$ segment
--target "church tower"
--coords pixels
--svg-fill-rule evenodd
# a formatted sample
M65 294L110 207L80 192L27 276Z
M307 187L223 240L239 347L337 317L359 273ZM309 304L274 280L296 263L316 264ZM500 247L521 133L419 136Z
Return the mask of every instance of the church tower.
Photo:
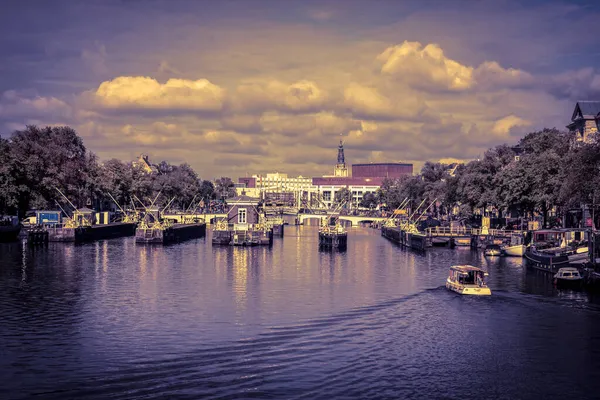
M337 163L334 170L334 176L337 177L348 177L348 170L346 166L344 152L343 143L341 139L340 138L340 143L338 149Z

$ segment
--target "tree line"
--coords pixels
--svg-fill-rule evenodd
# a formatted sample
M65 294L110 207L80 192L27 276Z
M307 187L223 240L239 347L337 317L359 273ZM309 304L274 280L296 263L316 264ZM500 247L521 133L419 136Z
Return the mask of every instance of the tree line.
M72 128L65 126L41 128L33 125L16 131L7 139L0 138L0 214L18 215L22 218L29 209L55 209L69 206L61 193L78 208L87 207L99 210L107 210L114 207L112 197L123 207L141 207L143 202L147 207L156 199L155 205L164 206L173 198L170 207L184 209L201 201L207 204L212 200L227 198L236 195L232 179L225 177L218 179L214 182L200 178L189 164L173 165L163 160L157 165L158 173L147 173L139 164L112 159L100 164L95 154L86 149L82 140Z
M362 200L367 203L378 202L387 204L389 208L394 209L399 206L403 199L409 198L411 207L415 208L424 199L435 202L432 211L437 217L446 218L472 216L474 212L502 218L508 214L515 216L529 218L539 216L545 226L560 226L562 217L576 219L570 223L577 225L582 214L570 211L586 208L596 210L600 193L600 144L597 140L590 143L577 142L572 134L553 129L544 129L525 135L515 146L499 145L486 151L481 159L458 165L426 162L418 175L385 180L376 195ZM594 214L596 224L599 218ZM555 216L550 218L551 210Z

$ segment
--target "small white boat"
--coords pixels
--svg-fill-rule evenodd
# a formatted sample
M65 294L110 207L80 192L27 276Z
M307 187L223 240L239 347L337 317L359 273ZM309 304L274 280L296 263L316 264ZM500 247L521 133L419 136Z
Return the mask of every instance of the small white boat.
M456 265L450 267L449 275L446 282L446 288L463 295L491 295L491 291L485 282L485 278L488 274L481 269L470 265Z
M554 283L558 285L580 285L583 281L583 277L577 268L569 267L560 268L554 276Z
M484 251L484 255L487 256L500 256L501 254L501 249L499 245L498 245L490 244L492 245L487 245Z
M501 249L503 250L505 255L510 256L523 257L525 253L526 246L521 244L522 245L506 246Z
M524 244L524 239L522 235L512 234L510 244L502 246L502 250L506 256L510 256L523 257L525 253L526 247Z

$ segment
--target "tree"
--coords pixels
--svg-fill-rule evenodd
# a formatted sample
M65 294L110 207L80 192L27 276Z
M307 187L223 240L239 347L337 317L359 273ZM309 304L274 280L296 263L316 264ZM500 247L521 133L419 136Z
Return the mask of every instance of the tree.
M360 207L367 208L371 209L376 207L378 203L377 197L376 194L370 193L366 193L361 200L359 204Z
M59 189L78 207L89 205L97 192L98 187L95 174L97 165L95 156L87 151L81 139L71 127L47 127L41 129L35 126L27 126L25 130L15 131L9 142L12 166L12 173L18 187L19 196L18 207L20 216L24 214L32 205L38 207L55 207L55 201L66 202L56 190Z
M14 163L12 162L9 144L9 142L0 137L0 214L12 214L17 213L19 202L19 190L13 169Z
M214 199L215 197L215 188L214 184L210 181L206 180L202 180L200 184L200 188L199 193L201 199L207 200Z
M215 181L215 193L218 199L224 199L228 198L235 197L237 193L236 194L235 186L232 180L228 177L221 177Z
M350 190L346 187L344 187L339 190L335 192L334 203L334 207L336 207L342 204L350 204L352 200L352 194Z

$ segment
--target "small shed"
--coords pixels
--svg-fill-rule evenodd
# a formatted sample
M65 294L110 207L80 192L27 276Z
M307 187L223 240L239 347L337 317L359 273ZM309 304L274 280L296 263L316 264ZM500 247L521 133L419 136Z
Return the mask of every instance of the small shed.
M234 224L241 227L248 225L256 224L259 222L260 206L260 199L244 195L240 195L227 200L229 207L227 218L229 224Z
M73 220L77 226L87 226L92 225L95 221L95 215L94 210L87 208L81 208L73 212Z

